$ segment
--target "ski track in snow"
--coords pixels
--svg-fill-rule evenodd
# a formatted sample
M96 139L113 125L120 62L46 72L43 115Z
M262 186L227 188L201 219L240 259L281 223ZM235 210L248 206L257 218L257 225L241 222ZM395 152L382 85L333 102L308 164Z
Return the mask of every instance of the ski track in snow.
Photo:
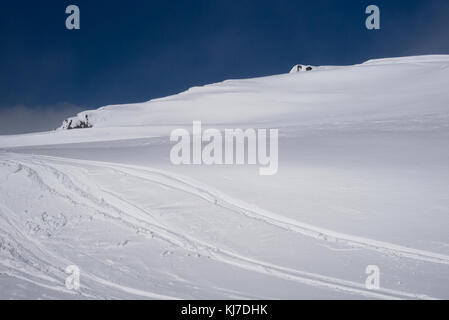
M411 248L389 243L346 234L310 225L294 220L276 214L245 203L203 184L184 177L152 168L101 162L78 160L73 160L42 156L50 160L63 161L80 164L98 166L108 168L134 177L163 185L163 186L182 191L216 204L224 208L287 230L293 231L316 239L334 243L336 242L345 244L354 247L359 247L421 261L445 264L449 264L449 256L442 254Z
M274 227L296 232L320 241L331 242L402 257L429 263L449 264L449 256L340 233L301 223L258 208L228 196L201 183L170 173L146 167L134 166L94 161L78 160L45 156L29 156L4 153L7 159L1 161L14 163L29 172L29 176L54 195L68 200L79 205L92 209L108 218L125 225L151 237L159 239L192 252L207 256L217 261L250 271L281 279L369 298L384 299L434 299L429 296L384 288L374 291L366 289L364 284L289 268L253 259L195 238L161 224L146 210L99 186L82 170L86 167L108 169L115 173L141 179L173 189L183 191L192 196L201 198L233 212L243 215L248 218L260 220ZM84 276L99 284L114 288L129 294L154 299L172 299L176 298L122 286L89 273ZM62 265L69 265L68 260ZM85 297L93 297L87 293ZM7 209L2 205L2 211ZM39 269L44 274L46 270ZM79 181L84 181L81 186ZM61 280L57 277L54 281ZM23 261L28 265L28 261Z

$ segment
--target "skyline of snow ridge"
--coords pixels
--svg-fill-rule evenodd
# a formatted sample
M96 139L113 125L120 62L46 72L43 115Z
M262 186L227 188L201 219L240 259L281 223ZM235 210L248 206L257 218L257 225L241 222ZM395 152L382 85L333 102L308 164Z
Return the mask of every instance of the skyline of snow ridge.
M284 73L297 63L316 65L354 65L370 59L449 53L449 43L446 36L449 32L449 2L445 0L421 0L372 2L347 0L336 1L332 0L307 1L303 0L277 2L268 0L231 2L224 0L190 2L174 0L168 2L136 1L129 5L116 1L95 1L81 0L69 3L59 3L53 0L44 0L25 4L7 0L0 12L2 48L0 55L0 119L3 124L0 128L1 135L53 130L64 119L71 114L112 104L138 103L182 92L192 87L220 82L226 79L246 79ZM66 20L70 15L65 12L69 5L76 5L80 11L81 29L67 29ZM367 30L366 23L370 15L366 11L371 4L380 7L380 30Z

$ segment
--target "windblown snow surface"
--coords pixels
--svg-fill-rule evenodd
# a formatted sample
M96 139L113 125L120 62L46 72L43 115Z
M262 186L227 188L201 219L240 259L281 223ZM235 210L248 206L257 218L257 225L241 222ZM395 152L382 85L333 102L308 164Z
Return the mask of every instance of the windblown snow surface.
M74 121L88 119L93 128L0 137L0 298L25 299L313 299L449 299L449 55L372 60L359 65L338 67L314 67L312 71L243 80L231 80L192 89L176 95L139 104L109 106L79 114ZM200 120L206 128L279 128L279 172L272 176L260 176L255 165L172 166L169 155L173 144L169 139L171 129L191 128L193 120ZM65 267L76 264L80 270L81 289L77 291L67 289ZM372 291L365 286L368 265L379 266L381 287Z

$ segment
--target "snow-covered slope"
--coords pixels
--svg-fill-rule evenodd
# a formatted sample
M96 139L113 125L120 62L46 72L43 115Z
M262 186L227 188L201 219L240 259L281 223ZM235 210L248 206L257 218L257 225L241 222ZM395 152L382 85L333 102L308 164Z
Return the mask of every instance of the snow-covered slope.
M279 75L254 79L230 80L215 84L192 88L183 93L142 103L106 106L96 110L82 112L73 118L65 119L59 130L64 130L71 121L74 126L84 123L97 129L106 129L93 132L49 133L18 135L11 137L0 136L0 146L34 145L54 143L112 140L110 139L145 137L157 135L166 135L173 127L191 126L192 121L200 120L207 125L234 125L243 124L254 127L319 126L336 126L340 124L389 122L397 120L411 125L415 122L430 119L444 123L447 112L447 102L446 89L449 83L449 56L442 55L373 60L359 65L340 67L315 67L313 71ZM153 127L142 131L141 127Z
M139 104L110 106L80 113L54 132L0 137L0 288L0 298L290 298L449 298L449 292L449 77L449 56L440 55L373 60L359 65L314 67L310 72L298 72L255 79L235 80L194 88L180 94ZM190 128L195 120L216 128L279 128L279 170L276 176L260 177L256 166L173 166L170 161L170 130L181 127ZM81 291L71 291L65 287L65 267L76 264L81 269ZM365 286L365 270L370 264L380 268L380 288L372 291ZM93 128L66 130L69 122Z
M229 124L292 125L331 124L338 122L383 120L398 117L409 120L416 116L431 115L447 111L445 95L441 96L449 84L448 56L414 57L416 58L373 60L360 65L344 67L320 67L311 72L280 75L255 79L226 81L216 84L192 88L180 94L144 103L103 107L98 110L81 112L76 119L83 121L87 115L90 123L97 128L120 126L134 126L191 124L193 120L199 120L211 124Z

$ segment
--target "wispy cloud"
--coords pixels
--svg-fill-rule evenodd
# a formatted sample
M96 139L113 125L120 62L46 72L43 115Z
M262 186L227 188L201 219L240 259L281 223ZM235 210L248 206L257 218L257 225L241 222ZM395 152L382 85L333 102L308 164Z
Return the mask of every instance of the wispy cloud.
M65 118L72 116L83 110L83 108L65 103L50 106L29 107L22 105L3 107L0 108L0 135L6 135L35 132L48 131L53 130L60 126Z

